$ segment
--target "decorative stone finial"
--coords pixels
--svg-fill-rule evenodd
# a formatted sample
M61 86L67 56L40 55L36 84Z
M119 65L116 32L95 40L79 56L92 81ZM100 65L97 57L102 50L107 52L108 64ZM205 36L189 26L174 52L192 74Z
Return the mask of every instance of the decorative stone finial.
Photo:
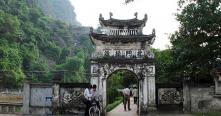
M137 20L138 13L136 11L134 15L135 17Z
M93 27L90 27L90 33L93 33Z
M104 19L101 13L99 16L100 21L101 20L103 20Z
M112 19L113 13L111 12L108 14L110 15L110 19Z
M148 17L146 13L144 16L144 20L147 21Z
M155 29L154 30L153 28L152 33L154 36L156 32L155 33Z

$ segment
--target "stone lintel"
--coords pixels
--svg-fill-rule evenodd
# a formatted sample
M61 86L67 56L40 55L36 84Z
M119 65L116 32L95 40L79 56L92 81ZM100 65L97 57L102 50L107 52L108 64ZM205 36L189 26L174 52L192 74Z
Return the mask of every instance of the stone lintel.
M110 63L117 64L115 63L126 64L137 64L148 63L146 64L150 65L154 64L154 59L147 59L149 58L141 59L119 59L115 58L117 59L109 58L94 58L90 60L98 63Z

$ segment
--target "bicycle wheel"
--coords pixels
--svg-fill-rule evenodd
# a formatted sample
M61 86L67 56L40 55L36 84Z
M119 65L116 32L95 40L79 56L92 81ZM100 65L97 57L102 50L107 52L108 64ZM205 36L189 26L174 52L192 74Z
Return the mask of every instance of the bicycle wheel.
M95 116L95 108L93 107L92 106L89 110L89 116Z
M99 109L95 107L91 107L89 110L89 115L92 116L100 116L100 110Z
M100 116L100 111L97 107L96 109L95 114L94 116Z

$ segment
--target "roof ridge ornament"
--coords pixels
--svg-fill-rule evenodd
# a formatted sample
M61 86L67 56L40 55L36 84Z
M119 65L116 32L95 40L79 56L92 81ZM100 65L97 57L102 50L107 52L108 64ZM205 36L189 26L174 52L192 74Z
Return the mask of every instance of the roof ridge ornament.
M138 13L136 11L134 15L135 17L135 19L137 19Z
M154 35L154 37L156 33L155 29L156 28L152 29L152 35Z
M147 21L148 19L148 15L146 13L144 16L144 19L142 20Z
M90 27L90 33L93 33L93 27Z
M153 44L155 40L156 34L155 28L152 29L152 34L153 38L151 39L150 44Z
M110 15L110 19L112 19L113 13L111 12L108 14Z
M100 20L104 20L104 19L101 13L100 12L99 18Z

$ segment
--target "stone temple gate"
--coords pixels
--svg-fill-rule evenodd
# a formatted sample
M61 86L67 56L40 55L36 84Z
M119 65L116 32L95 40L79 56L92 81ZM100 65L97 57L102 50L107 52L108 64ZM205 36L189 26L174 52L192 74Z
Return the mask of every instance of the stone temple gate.
M144 113L151 110L155 110L156 106L155 97L155 76L154 55L150 49L150 45L152 45L155 39L155 31L153 28L152 34L146 35L142 32L147 20L147 15L145 14L143 20L137 19L137 13L135 13L135 18L132 19L122 20L112 18L112 13L110 13L110 19L105 20L100 13L99 21L101 26L100 30L95 32L91 29L90 37L92 42L95 46L95 51L92 55L91 60L91 84L95 84L98 85L98 90L102 92L103 96L102 95L103 102L102 100L104 114L106 111L106 101L107 95L106 97L107 78L114 72L118 70L127 70L134 73L137 77L139 86L139 103L138 109L139 113Z

